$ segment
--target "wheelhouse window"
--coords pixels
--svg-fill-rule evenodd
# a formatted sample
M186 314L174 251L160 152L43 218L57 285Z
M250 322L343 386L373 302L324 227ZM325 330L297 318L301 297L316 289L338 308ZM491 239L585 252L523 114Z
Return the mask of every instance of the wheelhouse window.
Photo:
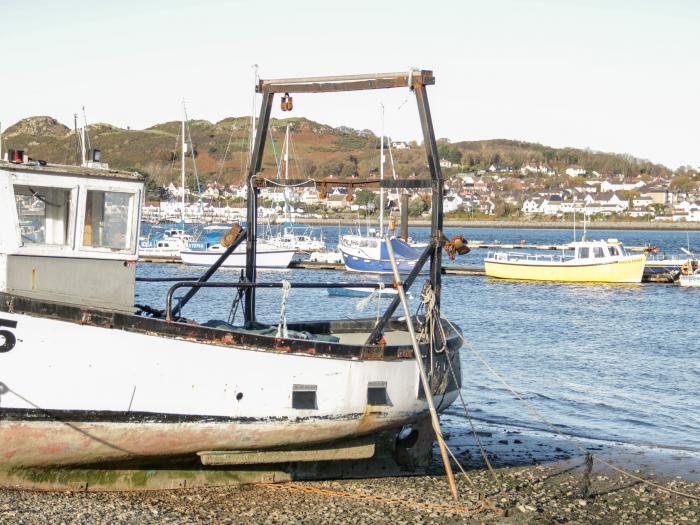
M605 257L605 254L602 247L600 246L596 246L594 247L593 248L593 253L595 258L601 258Z
M585 259L589 258L590 256L589 251L589 247L580 247L579 250L579 257Z
M611 256L616 256L621 255L619 248L615 245L611 245L607 247L609 251Z
M85 211L85 216L83 234L83 247L106 248L114 250L126 250L130 248L130 240L132 236L131 227L132 221L130 220L134 203L134 194L130 193L92 190L88 190Z
M14 185L14 193L22 245L35 245L39 244L60 245L68 245L69 231L69 220L71 193L69 189L20 185Z

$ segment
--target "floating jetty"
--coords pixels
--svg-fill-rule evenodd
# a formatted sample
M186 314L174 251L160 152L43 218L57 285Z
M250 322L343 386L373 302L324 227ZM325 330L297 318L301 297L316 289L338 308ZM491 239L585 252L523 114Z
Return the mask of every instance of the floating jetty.
M341 263L335 263L304 261L292 261L289 266L289 269L311 270L326 270L345 271L345 266ZM484 268L479 266L442 265L442 275L463 276L475 276L484 277L486 276ZM660 274L644 275L641 281L647 283L672 284L675 282L674 278L668 274L664 273ZM181 264L180 260L176 258L139 258L139 262L154 263L177 264Z

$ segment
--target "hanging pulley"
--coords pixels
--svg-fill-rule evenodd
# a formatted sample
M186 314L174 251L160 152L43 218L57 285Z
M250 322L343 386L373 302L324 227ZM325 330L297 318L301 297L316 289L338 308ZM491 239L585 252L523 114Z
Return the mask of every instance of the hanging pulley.
M286 93L282 96L281 101L281 110L284 111L291 111L293 108L293 104L292 97L288 94L290 93Z

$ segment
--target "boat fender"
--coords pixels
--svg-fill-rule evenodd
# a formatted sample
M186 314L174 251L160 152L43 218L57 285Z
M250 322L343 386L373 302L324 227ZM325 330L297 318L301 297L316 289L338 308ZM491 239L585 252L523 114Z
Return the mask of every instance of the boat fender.
M686 262L681 265L680 270L681 274L685 276L686 276L690 275L691 271L691 264L690 262Z
M238 237L242 229L238 222L232 225L230 230L222 236L220 240L220 244L225 248L231 246Z

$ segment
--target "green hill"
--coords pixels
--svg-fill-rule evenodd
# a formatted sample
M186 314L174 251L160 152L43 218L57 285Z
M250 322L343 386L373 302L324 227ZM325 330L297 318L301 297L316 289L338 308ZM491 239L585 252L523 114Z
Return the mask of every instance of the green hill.
M291 125L292 139L290 168L291 176L298 178L334 175L345 176L355 175L366 176L379 170L379 139L370 131L343 127L335 128L303 118L271 119L271 127L275 149L268 138L262 170L270 177L276 174L275 154L280 155L286 124ZM670 175L671 171L664 166L624 155L569 148L555 148L532 143L502 139L451 143L444 139L440 141L440 154L462 165L445 171L447 175L459 171L476 171L487 168L492 164L510 165L516 170L526 163L544 163L561 173L569 165L577 165L603 173L622 173L629 176L641 174ZM155 183L165 184L177 178L179 171L180 122L175 121L158 124L143 130L122 129L103 122L87 126L91 146L102 150L102 160L116 168L139 171L150 176ZM197 170L202 181L234 182L242 180L248 161L249 117L230 117L215 123L203 120L190 121L191 134L197 157ZM3 148L24 149L33 158L58 163L72 163L76 161L76 137L71 129L48 116L24 118L3 132ZM403 178L410 175L427 176L427 165L422 147L413 143L411 149L393 150L396 173ZM188 157L188 172L192 162Z

